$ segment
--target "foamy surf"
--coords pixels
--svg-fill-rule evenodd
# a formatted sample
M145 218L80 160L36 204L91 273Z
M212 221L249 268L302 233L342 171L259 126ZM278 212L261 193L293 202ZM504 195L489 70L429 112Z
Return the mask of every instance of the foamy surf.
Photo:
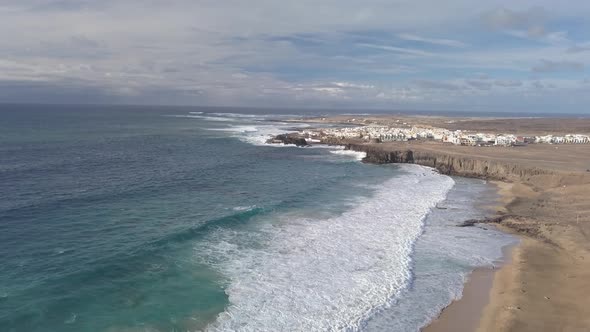
M231 122L237 120L229 117L209 116L202 114L201 114L194 112L189 113L191 114L179 115L168 115L166 116L185 118L201 119L210 121L221 122Z
M276 124L263 123L259 124L255 124L233 125L223 128L210 129L210 130L232 132L232 136L246 143L259 146L271 146L275 147L288 146L296 146L294 145L271 144L265 143L270 139L280 134L290 131L294 127L298 127L297 124L292 124L278 123Z
M258 132L259 130L260 129L256 126L250 125L234 125L224 128L210 128L207 130L222 131L240 133L247 133Z
M267 143L268 140L280 134L291 132L296 128L300 129L310 127L310 124L305 123L285 122L280 122L280 119L285 119L290 117L286 115L278 116L272 116L274 121L268 121L271 117L267 115L237 114L235 113L211 113L195 115L192 111L190 115L184 115L178 117L197 118L209 121L220 122L228 122L227 127L215 128L205 128L203 129L214 131L222 131L230 133L234 137L246 143L258 146L281 147L293 147L296 145L271 144Z
M252 205L250 206L237 206L232 208L232 210L237 211L249 211L257 207L255 206L257 205Z
M363 200L350 210L338 216L323 220L277 216L281 221L254 230L241 232L220 229L207 241L200 243L196 248L229 281L226 290L230 304L207 329L213 331L318 331L357 330L373 312L395 301L411 280L411 256L413 244L421 233L424 218L433 207L443 199L454 183L452 179L420 166L405 165L405 174L387 181L377 188L373 197ZM256 245L243 245L249 242Z
M364 158L366 157L366 152L361 152L350 150L343 150L339 149L339 150L330 151L330 153L343 156L351 157L355 159L360 161Z

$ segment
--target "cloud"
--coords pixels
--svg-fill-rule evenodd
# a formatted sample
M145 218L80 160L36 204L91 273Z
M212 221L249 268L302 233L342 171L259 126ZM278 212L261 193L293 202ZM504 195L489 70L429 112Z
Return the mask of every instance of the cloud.
M559 87L556 83L549 81L541 81L538 80L530 82L531 86L536 89L558 89Z
M452 47L464 47L467 45L462 42L456 40L448 39L439 39L427 38L412 34L403 33L396 35L401 39L409 41L414 41L429 44L445 46Z
M522 81L518 80L495 80L494 83L496 86L505 87L519 87L523 85Z
M545 41L552 44L558 44L569 43L571 42L568 36L568 32L566 31L554 31L556 32L551 32L546 34L544 38Z
M432 53L417 49L398 47L386 45L380 45L364 43L360 43L356 45L361 47L381 50L396 53L408 55L419 56L431 56Z
M529 80L532 67L535 74L560 71L560 77L578 84L553 83L564 96L574 94L584 76L587 41L578 39L586 33L578 23L590 14L590 2L570 2L557 5L551 0L523 0L516 3L503 0L476 2L469 0L428 1L339 0L282 2L261 0L246 2L222 0L216 1L173 0L167 1L103 0L32 0L0 1L0 37L2 44L0 63L0 83L9 81L11 99L29 100L32 90L38 97L67 102L96 101L121 102L258 105L358 105L364 106L420 102L423 107L438 107L438 103L470 109L469 102L497 104L501 100L512 100L522 104L531 102L517 99L521 90L534 88ZM473 24L478 19L491 29L480 29ZM0 103L9 94L0 92ZM470 101L466 96L475 96L479 98ZM98 98L83 97L94 93ZM511 36L522 38L516 42Z
M453 83L444 81L440 81L421 79L422 80L418 80L414 81L414 84L421 88L428 89L442 90L446 90L455 91L460 90L459 86Z
M568 53L579 53L583 52L590 51L590 45L575 45L570 47L565 51Z
M534 72L545 73L552 72L573 71L578 72L576 71L581 71L585 68L584 63L571 61L558 61L542 60L540 64L534 66L530 69Z
M328 94L329 95L340 95L344 93L343 89L336 87L313 87L315 88L310 88L314 91L315 91Z
M545 24L547 20L548 15L544 8L540 7L533 7L524 11L515 11L504 8L500 8L484 13L482 17L485 23L493 29L507 31L525 31L529 37L540 37L546 34Z
M348 82L332 82L332 84L338 87L343 88L363 89L371 89L376 87L374 85L360 84L359 84Z
M345 97L358 96L359 93L363 94L363 91L375 89L375 85L370 85L360 84L348 82L332 82L328 83L320 83L302 84L298 84L290 88L291 90L299 92L315 92L331 96L338 96Z
M487 90L491 89L492 85L492 83L484 80L466 80L465 82L467 85L477 89L483 90Z
M482 16L484 23L493 30L501 31L508 35L520 38L534 40L550 44L562 45L573 43L570 39L568 31L564 30L553 30L550 23L554 20L555 16L554 12L549 13L544 7L536 6L522 11L515 11L501 7L484 13ZM560 29L564 26L559 26Z
M491 78L489 74L483 73L475 73L473 76L474 78L482 80L486 80Z

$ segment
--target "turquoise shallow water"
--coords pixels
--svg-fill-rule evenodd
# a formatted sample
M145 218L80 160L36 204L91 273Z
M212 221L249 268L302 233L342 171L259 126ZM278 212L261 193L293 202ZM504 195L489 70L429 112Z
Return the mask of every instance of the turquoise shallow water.
M332 148L269 147L261 144L268 134L293 126L277 122L281 116L252 116L240 114L214 114L214 110L200 109L81 106L2 106L0 118L0 331L99 331L271 330L417 329L460 292L462 279L472 267L493 262L507 238L477 229L458 234L452 224L478 213L469 198L486 190L482 183L454 181L421 168L365 165L354 155ZM452 196L457 206L455 214L423 220L433 206ZM447 291L428 294L431 273L438 273L438 281L447 280ZM451 241L435 242L429 236L430 224L450 226L437 231ZM446 263L420 277L423 266L442 257ZM429 250L453 242L453 250ZM480 251L464 250L478 242ZM408 313L419 302L423 310Z

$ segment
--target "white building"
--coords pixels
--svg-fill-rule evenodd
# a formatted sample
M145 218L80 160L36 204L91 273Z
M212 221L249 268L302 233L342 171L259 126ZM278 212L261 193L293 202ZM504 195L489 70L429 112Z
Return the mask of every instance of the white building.
M513 145L516 141L516 137L513 135L498 135L495 137L495 141L494 143L495 145L504 146L508 146Z

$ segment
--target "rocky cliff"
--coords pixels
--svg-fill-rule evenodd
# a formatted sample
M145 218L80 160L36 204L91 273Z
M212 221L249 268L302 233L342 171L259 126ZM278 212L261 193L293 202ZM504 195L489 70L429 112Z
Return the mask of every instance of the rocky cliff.
M379 144L347 144L346 149L357 151L366 152L367 156L363 160L364 162L380 164L391 163L411 163L431 167L437 169L441 174L505 181L529 181L532 177L549 175L552 172L544 169L525 167L507 162L488 160L488 159L448 154L444 152L439 152L416 149L400 149L398 150L380 146Z

